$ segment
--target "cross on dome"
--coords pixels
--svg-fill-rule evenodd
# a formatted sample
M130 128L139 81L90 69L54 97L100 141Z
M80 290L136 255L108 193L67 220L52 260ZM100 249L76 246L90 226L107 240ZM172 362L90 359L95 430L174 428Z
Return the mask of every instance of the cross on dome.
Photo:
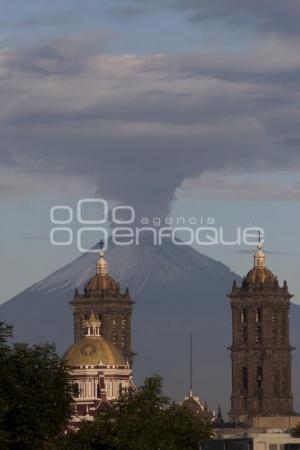
M108 264L106 260L104 258L104 254L105 254L103 249L104 247L104 242L102 239L99 243L100 249L99 255L100 257L97 262L96 268L97 270L97 274L104 276L106 276L108 273Z

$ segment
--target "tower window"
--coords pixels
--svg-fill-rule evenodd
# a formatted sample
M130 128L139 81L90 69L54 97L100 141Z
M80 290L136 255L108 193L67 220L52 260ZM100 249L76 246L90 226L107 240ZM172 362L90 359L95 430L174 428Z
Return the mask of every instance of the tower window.
M258 366L256 370L256 378L257 388L260 392L262 390L263 382L263 378L262 367L260 366Z
M262 340L262 337L261 328L262 327L258 326L256 328L256 344L261 344Z
M243 326L242 329L241 342L245 344L247 343L247 327L245 326Z
M248 387L248 369L246 367L242 367L242 387L244 391L247 391Z
M246 309L244 309L246 308L242 309L240 315L240 319L241 323L246 323L247 318Z
M126 320L124 317L122 320L122 327L123 329L126 328L126 323L127 325Z
M260 308L256 308L255 317L255 321L256 323L260 323L261 321L261 310Z
M126 341L126 337L124 333L122 336L121 343L123 349L125 346Z

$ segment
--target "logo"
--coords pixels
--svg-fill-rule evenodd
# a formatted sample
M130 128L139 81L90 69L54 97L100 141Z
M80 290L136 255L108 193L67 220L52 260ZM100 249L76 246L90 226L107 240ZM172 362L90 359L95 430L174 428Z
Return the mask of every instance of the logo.
M156 217L142 217L137 224L135 209L129 205L121 205L115 206L110 209L107 201L103 199L91 198L86 198L78 201L74 211L69 205L57 205L52 207L50 211L50 220L53 225L50 232L50 241L53 246L68 246L76 243L78 250L83 253L98 253L98 249L85 248L83 244L84 237L89 233L94 232L104 241L104 250L106 250L109 237L111 237L113 244L122 246L139 245L141 237L146 233L152 236L154 246L162 245L164 239L171 239L174 244L180 246L196 244L202 246L214 246L218 245L233 246L252 246L256 244L258 236L264 236L264 230L260 227L247 227L243 228L238 226L235 230L230 230L234 237L231 241L226 237L227 231L221 226L217 228L215 218L211 217L167 217L163 219ZM86 205L96 206L99 213L98 219L92 219L85 216L84 211ZM75 234L73 230L75 224L79 226ZM107 231L110 225L111 232ZM62 235L64 239L59 239Z

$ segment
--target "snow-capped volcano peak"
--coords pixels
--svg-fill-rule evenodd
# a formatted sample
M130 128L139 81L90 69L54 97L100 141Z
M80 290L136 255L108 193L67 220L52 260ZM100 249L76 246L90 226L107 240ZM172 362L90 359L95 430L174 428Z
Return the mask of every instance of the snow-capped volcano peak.
M166 282L171 283L180 280L182 284L190 285L196 278L206 283L216 278L225 280L233 275L227 266L199 253L188 246L175 244L169 239L164 240L162 245L153 245L152 236L146 235L141 238L139 245L121 246L110 243L105 257L109 265L109 274L118 281L124 290L128 286L133 293L139 293L148 286L154 287ZM96 273L96 264L100 254L92 252L84 254L71 263L52 274L40 282L32 286L30 290L49 292L68 289L81 288ZM94 245L93 250L97 249L99 245Z

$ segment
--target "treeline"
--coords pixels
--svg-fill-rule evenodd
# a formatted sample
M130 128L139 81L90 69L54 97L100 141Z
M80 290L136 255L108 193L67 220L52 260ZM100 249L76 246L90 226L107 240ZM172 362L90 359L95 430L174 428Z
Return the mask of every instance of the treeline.
M0 450L153 450L197 450L199 439L211 437L212 433L209 427L201 423L195 415L185 408L177 405L162 393L162 379L157 375L146 379L143 385L135 391L121 392L119 399L111 403L110 407L100 413L93 422L84 422L78 432L65 435L62 432L72 416L72 398L75 392L67 369L52 345L47 344L30 346L26 344L9 344L8 340L12 333L12 329L4 323L0 323Z

